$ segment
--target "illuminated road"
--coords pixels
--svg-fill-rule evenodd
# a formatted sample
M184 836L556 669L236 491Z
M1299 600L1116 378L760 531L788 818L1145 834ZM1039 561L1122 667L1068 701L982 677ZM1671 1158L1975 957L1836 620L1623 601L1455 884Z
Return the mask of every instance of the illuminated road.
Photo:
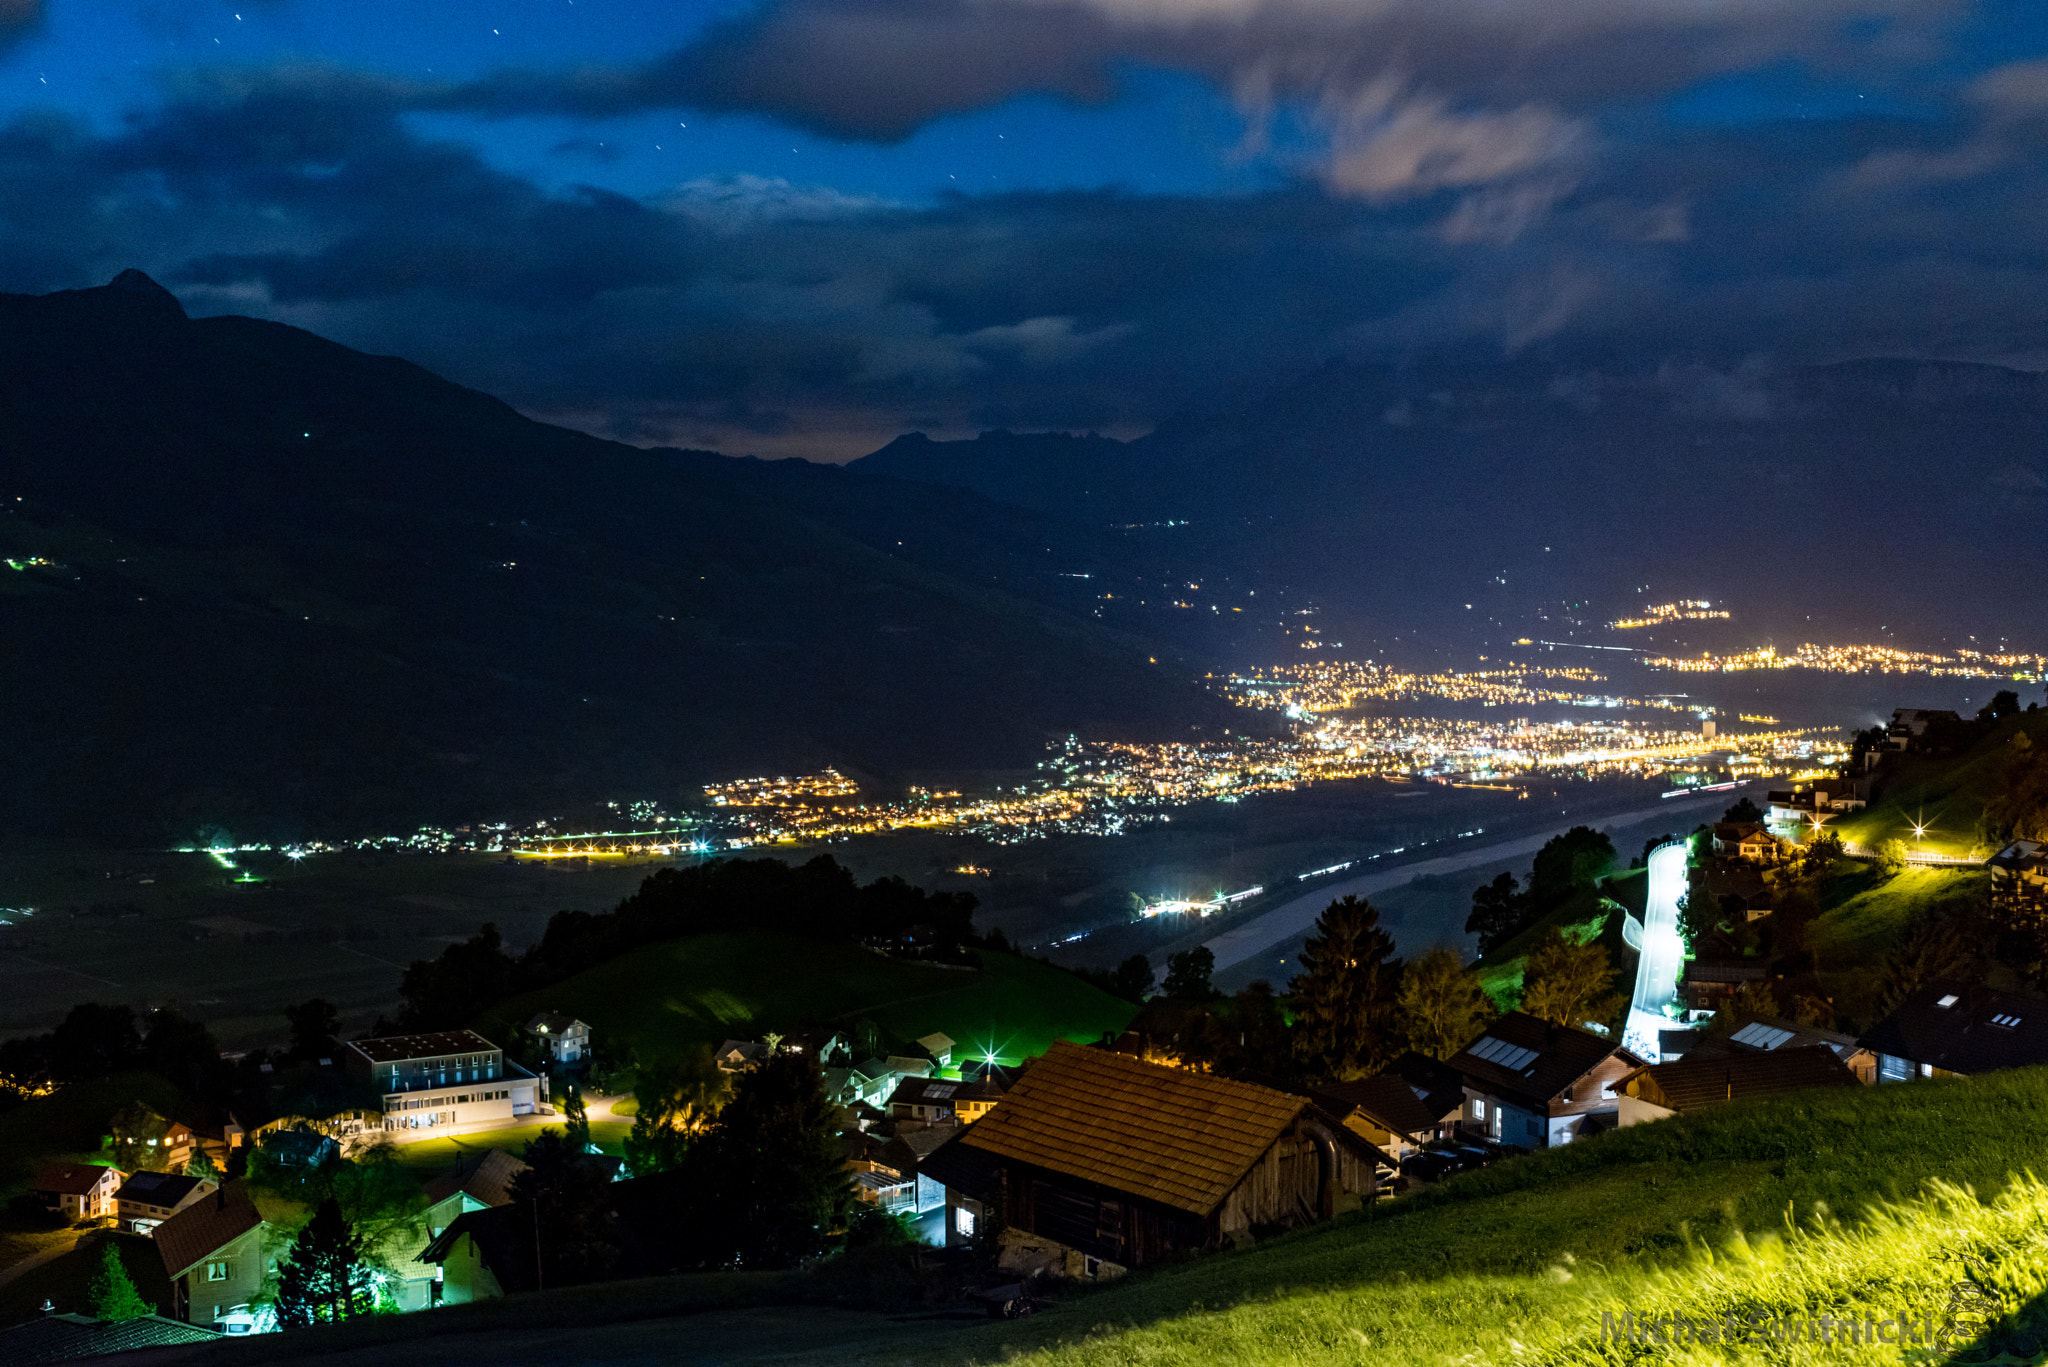
M1667 801L1656 807L1609 815L1584 816L1536 834L1498 842L1458 847L1453 853L1332 883L1278 906L1207 941L1218 971L1267 952L1269 948L1309 931L1330 903L1347 895L1367 896L1406 884L1418 878L1454 872L1523 855L1533 855L1542 845L1574 824L1592 824L1605 828L1619 828L1714 806L1725 806L1734 799L1729 791Z
M1646 906L1635 987L1623 1044L1647 1062L1659 1062L1658 1032L1669 1024L1662 1008L1676 998L1678 974L1683 962L1683 944L1677 928L1678 901L1687 889L1687 846L1682 840L1658 847L1648 858Z

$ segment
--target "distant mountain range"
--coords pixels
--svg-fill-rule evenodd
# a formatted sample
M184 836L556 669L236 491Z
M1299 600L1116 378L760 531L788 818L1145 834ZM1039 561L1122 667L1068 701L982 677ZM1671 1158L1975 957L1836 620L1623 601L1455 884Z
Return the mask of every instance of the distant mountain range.
M963 442L903 436L850 468L975 491L1018 507L1100 524L1182 519L1270 581L1291 583L1358 631L1405 630L1471 619L1475 639L1513 637L1543 607L1595 599L1618 615L1656 596L1728 599L1751 630L1804 639L1874 638L1885 627L1905 643L2008 632L2033 649L2048 641L2048 597L2040 589L2048 552L2048 381L2038 374L1964 363L1874 359L1787 370L1679 368L1621 375L1528 358L1477 365L1397 369L1335 364L1254 405L1174 420L1141 439L996 432Z
M1147 738L1245 722L1193 682L1199 650L1113 631L1092 615L1097 582L1068 576L1152 574L1140 554L1106 533L954 490L810 465L628 447L527 420L504 404L396 359L364 355L287 326L240 317L188 318L172 295L132 270L104 288L0 299L0 674L7 740L0 748L0 831L175 839L211 830L263 838L384 831L415 821L545 815L558 804L603 797L687 798L705 780L834 764L859 772L1026 765L1069 730Z

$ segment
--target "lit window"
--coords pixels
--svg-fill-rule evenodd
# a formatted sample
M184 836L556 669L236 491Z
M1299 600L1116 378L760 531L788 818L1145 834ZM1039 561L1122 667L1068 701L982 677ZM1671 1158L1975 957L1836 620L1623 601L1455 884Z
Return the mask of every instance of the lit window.
M2015 1028L2022 1022L2020 1017L2007 1013L2001 1013L1991 1016L1991 1024L2007 1028Z
M1951 1008L1958 1002L1959 998L1956 994L1947 994L1939 998L1936 1004L1937 1007L1943 1009Z
M976 1218L974 1213L968 1206L955 1207L954 1216L955 1231L962 1237L971 1237L975 1234Z
M229 1264L224 1261L207 1263L207 1280L211 1282L219 1282L227 1280Z

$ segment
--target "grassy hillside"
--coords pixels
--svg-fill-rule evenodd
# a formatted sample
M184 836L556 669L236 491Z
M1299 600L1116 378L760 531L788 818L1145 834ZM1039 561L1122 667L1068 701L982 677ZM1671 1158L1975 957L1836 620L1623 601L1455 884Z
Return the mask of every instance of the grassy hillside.
M899 1041L938 1031L1014 1063L1061 1037L1091 1040L1126 1023L1137 1008L1050 966L1012 956L983 952L980 970L937 967L889 959L852 946L764 934L721 934L685 938L648 948L499 1006L478 1027L486 1033L500 1031L541 1009L563 1010L591 1023L599 1050L628 1044L644 1059L673 1054L694 1045L823 1023L842 1024L869 1017Z
M1868 1026L1877 1019L1883 968L1906 934L1925 917L1940 917L1966 910L1987 895L1990 874L1980 869L1908 868L1894 876L1884 877L1874 866L1849 864L1830 882L1822 913L1806 929L1806 945L1814 954L1820 977L1843 1020Z
M1941 1317L1953 1283L1971 1277L2002 1290L2009 1306L2040 1305L2048 1267L2036 1252L2048 1238L2048 1192L2017 1174L2048 1167L2048 1069L1955 1081L1796 1095L1645 1125L1464 1175L1426 1194L1239 1252L1213 1254L1070 1297L1049 1313L1010 1324L805 1307L801 1280L662 1279L349 1327L333 1334L223 1345L201 1361L252 1363L314 1351L387 1349L404 1338L407 1362L474 1362L511 1349L538 1330L573 1331L576 1355L613 1364L769 1360L783 1362L1266 1364L1634 1361L1599 1355L1599 1312L1629 1310L1718 1316L1726 1309L1812 1314L1854 1309ZM1769 1361L1839 1360L1834 1348ZM1856 1360L1902 1361L1895 1349Z
M2014 735L2025 730L2035 739L2048 739L2048 720L2039 712L2012 717L1963 754L1952 756L1901 755L1890 760L1876 799L1864 811L1847 814L1828 825L1846 841L1874 849L1883 840L1900 837L1911 847L1937 854L1981 858L1995 851L1983 821L1986 803L1998 789L2012 753L2010 744ZM1915 838L1914 826L1924 826L1925 835Z

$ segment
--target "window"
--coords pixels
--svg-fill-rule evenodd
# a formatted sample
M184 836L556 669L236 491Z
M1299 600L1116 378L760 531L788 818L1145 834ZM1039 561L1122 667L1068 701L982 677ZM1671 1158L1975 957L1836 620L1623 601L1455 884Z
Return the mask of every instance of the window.
M208 1282L222 1282L228 1279L229 1271L229 1265L225 1260L207 1263L206 1274Z
M973 1210L964 1206L954 1208L954 1227L957 1235L970 1238L974 1236L976 1227L976 1218Z
M1956 994L1944 994L1935 1004L1938 1008L1945 1009L1951 1008L1958 1002L1959 998Z
M2015 1028L2021 1023L2021 1017L2008 1013L1999 1013L1991 1016L1990 1020L1992 1024L2010 1029Z

